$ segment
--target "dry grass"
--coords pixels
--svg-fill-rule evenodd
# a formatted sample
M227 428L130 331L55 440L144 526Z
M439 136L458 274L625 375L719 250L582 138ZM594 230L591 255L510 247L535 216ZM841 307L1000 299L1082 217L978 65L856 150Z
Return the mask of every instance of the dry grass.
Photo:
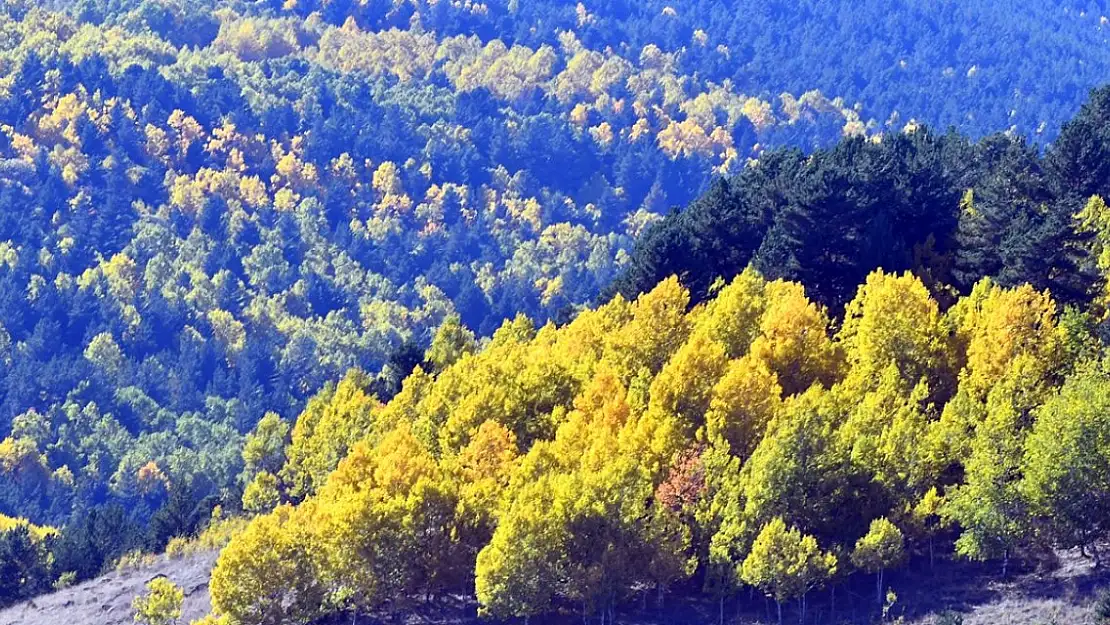
M184 625L208 613L211 609L207 590L209 575L215 560L215 553L199 553L172 560L157 558L153 564L115 572L31 600L0 611L0 625L135 625L131 603L134 597L143 593L147 582L158 576L165 576L185 590L183 618L179 620L179 625Z

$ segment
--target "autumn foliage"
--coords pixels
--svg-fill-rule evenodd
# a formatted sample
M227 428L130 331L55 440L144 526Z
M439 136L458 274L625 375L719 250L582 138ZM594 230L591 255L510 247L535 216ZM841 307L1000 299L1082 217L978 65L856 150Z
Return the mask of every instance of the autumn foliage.
M944 311L915 276L874 272L860 288L838 329L798 284L766 280L750 269L717 290L714 298L691 308L688 292L673 278L632 302L619 297L561 327L508 320L478 352L466 351L436 375L418 369L388 405L369 405L365 418L335 420L341 432L295 434L280 474L284 505L258 519L222 553L211 583L215 607L235 623L260 624L342 610L372 611L450 592L474 592L485 615L516 618L571 608L605 616L639 589L695 584L720 597L751 584L781 604L856 572L874 575L882 598L883 574L928 549L943 523L958 553L985 559L1019 552L1030 540L1092 545L1102 529L1081 511L1099 491L1060 490L1073 473L1046 463L1046 452L1077 466L1103 467L1098 454L1049 452L1079 427L1099 428L1095 412L1082 408L1095 388L1110 388L1096 360L1068 357L1069 345L1085 338L1059 323L1061 312L1048 294L984 282ZM362 414L357 395L345 390L320 399L319 414ZM301 481L296 467L308 462L331 471L325 480ZM326 440L356 441L342 459L317 443ZM281 588L280 599L244 589Z

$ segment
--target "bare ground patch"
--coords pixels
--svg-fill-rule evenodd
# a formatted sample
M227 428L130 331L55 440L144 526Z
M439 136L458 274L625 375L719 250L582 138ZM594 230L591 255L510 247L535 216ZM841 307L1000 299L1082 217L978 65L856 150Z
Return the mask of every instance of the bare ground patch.
M135 596L143 593L147 582L158 576L165 576L184 589L185 598L181 623L185 624L208 613L210 606L208 591L208 579L216 557L216 553L203 553L170 560L160 558L154 565L121 571L114 571L97 578L0 611L0 625L134 625L131 603Z

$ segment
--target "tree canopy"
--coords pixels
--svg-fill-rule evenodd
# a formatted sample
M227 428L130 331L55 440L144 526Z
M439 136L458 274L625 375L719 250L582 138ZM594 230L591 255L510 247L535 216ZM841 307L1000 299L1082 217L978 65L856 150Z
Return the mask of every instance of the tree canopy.
M1110 451L1098 424L1110 375L1100 342L1063 314L1051 296L1027 286L1008 288L987 279L942 307L917 276L875 271L858 289L838 327L800 284L769 279L750 268L696 305L675 277L633 300L617 297L563 325L508 321L482 347L429 374L419 367L392 400L351 422L343 438L354 441L344 457L324 456L330 474L305 486L289 468L299 462L295 435L276 486L285 505L256 518L220 557L212 591L217 610L244 625L318 616L343 610L366 613L402 608L421 596L474 592L483 614L497 618L522 618L570 609L611 619L616 607L645 588L700 588L723 601L747 584L780 604L805 600L814 588L842 583L856 572L873 575L881 605L889 573L939 547L972 558L1007 562L1048 546L1082 546L1097 557L1105 461ZM290 572L278 598L243 589L265 587L279 563ZM327 414L349 400L336 392L313 409ZM1095 340L1095 351L1065 349L1066 344Z

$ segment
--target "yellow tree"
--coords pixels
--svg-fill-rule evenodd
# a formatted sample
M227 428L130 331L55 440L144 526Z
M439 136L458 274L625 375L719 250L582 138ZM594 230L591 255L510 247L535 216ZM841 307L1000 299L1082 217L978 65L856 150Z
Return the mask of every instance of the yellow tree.
M256 474L254 478L243 490L242 503L244 510L257 513L270 511L282 502L277 477L267 471L263 471Z
M739 575L739 565L746 558L758 527L753 528L744 519L745 508L744 485L740 475L741 460L726 450L714 445L702 452L701 463L704 468L705 504L697 510L695 527L702 541L697 544L698 553L705 563L705 589L715 595L719 603L719 622L723 622L723 605L726 597L737 590L743 583Z
M764 293L767 283L757 271L749 267L717 292L715 296L694 319L693 335L704 334L724 347L729 358L738 358L746 354L760 331L760 323L765 307Z
M821 551L815 538L803 534L795 528L789 528L781 518L776 518L764 525L753 545L750 553L740 566L740 577L747 583L760 589L775 600L778 612L778 622L782 623L782 603L797 598L802 602L802 622L805 616L805 599L808 592L821 585L835 573L838 559L833 554Z
M1027 544L1032 537L1029 519L1028 503L1021 493L1020 471L1026 434L1032 424L1034 408L1044 400L1045 389L1039 377L1042 364L1029 354L1023 354L1011 364L1010 370L989 393L984 407L985 417L976 427L969 448L970 454L964 463L965 481L948 495L943 514L963 530L956 542L956 553L978 560L1002 558L1002 575L1006 575L1009 559L1017 547Z
M828 336L830 321L824 308L809 301L801 285L789 282L775 281L766 286L766 307L760 322L760 333L751 346L751 355L765 362L776 375L785 395L789 396L804 391L816 383L828 386L838 379L841 358L837 347Z
M569 407L579 384L573 372L561 362L554 347L557 332L551 324L530 336L513 337L512 327L502 327L481 355L463 360L443 373L424 404L422 414L413 426L420 439L431 442L431 448L447 455L461 451L485 421L494 420L511 430L521 446L526 447L538 439L550 438L557 424L553 411Z
M575 409L559 428L554 441L535 445L525 458L510 490L509 499L490 544L478 555L477 589L484 612L497 616L526 616L546 610L556 596L579 603L586 612L599 611L604 619L611 619L613 607L638 584L650 583L662 587L689 574L689 533L675 515L652 504L658 467L670 458L669 445L656 449L655 425L642 425L625 401L625 392L616 373L604 365L575 402Z
M621 381L627 383L644 368L653 375L658 372L675 352L687 339L691 327L686 313L689 302L689 292L679 284L677 278L672 277L663 281L651 291L639 297L631 306L631 320L608 338L605 357L620 374Z
M1009 372L1011 363L1023 354L1031 356L1029 373L1040 379L1047 379L1056 373L1061 364L1061 336L1056 323L1057 307L1048 292L1038 292L1028 284L1007 290L985 279L975 285L970 295L960 300L949 313L966 351L966 364L960 378L961 386L966 384L975 397L982 397Z
M905 554L903 536L899 528L885 518L879 518L872 521L868 533L857 541L851 555L851 561L856 567L876 575L876 583L877 591L876 600L881 606L883 598L883 577L884 571L900 563Z
M679 349L651 382L649 408L676 417L690 437L703 427L715 386L725 371L728 363L724 348L718 343L702 335L695 335Z
M254 429L245 439L242 454L244 465L243 477L249 480L257 473L264 472L275 474L282 468L285 449L290 430L289 424L274 413L270 412L263 416Z
M935 396L943 401L955 385L950 359L949 331L937 305L921 281L908 272L900 276L885 273L880 270L870 274L846 309L842 328L837 337L844 350L848 367L847 386L858 395L873 388L889 366L894 365L905 393L922 381L927 381Z
M911 506L934 485L943 467L928 452L925 439L934 413L928 401L930 387L923 378L907 390L905 381L893 361L869 383L871 389L858 398L854 396L854 390L846 392L848 403L854 405L847 419L838 432L841 443L849 450L852 463L869 474L875 482L885 488L896 503L905 506Z
M295 509L288 505L277 508L273 513L257 517L222 550L213 570L209 587L215 612L227 616L238 625L283 625L290 622L305 622L319 615L325 603L327 594L313 557L318 554L305 507Z
M1049 386L1062 373L1063 335L1056 322L1057 307L1049 294L1038 292L1027 285L1011 289L1002 288L987 279L978 282L967 297L961 299L948 313L966 364L960 373L956 395L944 406L940 420L930 426L927 448L933 462L942 467L960 464L970 457L976 428L989 417L988 395L1007 378L1013 379L1016 367L1021 369L1023 395L1013 397L1020 407L1019 412L1025 412L1041 401ZM996 403L1001 404L1003 398L996 397Z
M1104 373L1082 372L1069 379L1061 390L1037 409L1035 422L1026 441L1021 469L1022 477L1021 491L1038 523L1057 546L1067 548L1078 547L1093 558L1096 566L1102 564L1098 546L1107 533L1107 523L1110 518L1110 381Z
M352 370L336 386L329 386L310 400L293 428L291 442L286 451L286 462L281 471L281 477L288 487L290 495L297 499L308 497L321 486L354 444L372 433L376 414L381 408L380 402L368 392L369 380L365 374Z
M763 361L747 356L730 362L725 373L713 388L708 411L705 418L707 439L715 444L726 443L731 453L742 458L748 458L761 438L767 425L782 408L782 387L778 384L777 377Z
M518 448L514 434L502 425L490 419L482 424L467 446L457 455L443 459L444 466L450 479L456 482L459 488L459 508L458 512L460 539L473 557L489 541L501 512L502 502L520 461Z
M502 518L489 544L478 553L475 571L475 587L481 615L499 618L525 618L546 612L550 607L566 567L562 557L568 537L565 525L556 515L551 484L544 480L529 483L514 498L512 504Z
M848 532L864 513L852 499L854 492L849 488L846 457L835 437L841 414L831 392L816 387L787 401L782 412L769 425L765 434L741 470L743 501L742 522L754 527L760 527L777 517L782 517L811 531L837 535Z
M384 602L402 602L422 594L435 594L458 586L473 564L460 544L456 530L457 488L445 476L435 460L414 437L407 426L402 426L384 437L376 447L365 442L357 443L312 501L315 511L312 522L326 563L322 572L340 599L355 609L372 609Z
M1095 264L1102 276L1101 292L1096 301L1103 316L1110 314L1110 256L1110 209L1103 198L1097 195L1090 198L1082 211L1075 216L1075 226L1077 231L1091 235L1090 249L1091 255L1095 260Z
M165 576L158 576L146 584L147 590L146 594L136 597L132 604L135 622L145 625L173 625L181 617L184 598L184 591Z
M462 324L460 316L456 314L448 317L437 331L425 355L425 360L430 363L438 370L442 370L453 364L466 355L474 353L478 349L474 334Z

